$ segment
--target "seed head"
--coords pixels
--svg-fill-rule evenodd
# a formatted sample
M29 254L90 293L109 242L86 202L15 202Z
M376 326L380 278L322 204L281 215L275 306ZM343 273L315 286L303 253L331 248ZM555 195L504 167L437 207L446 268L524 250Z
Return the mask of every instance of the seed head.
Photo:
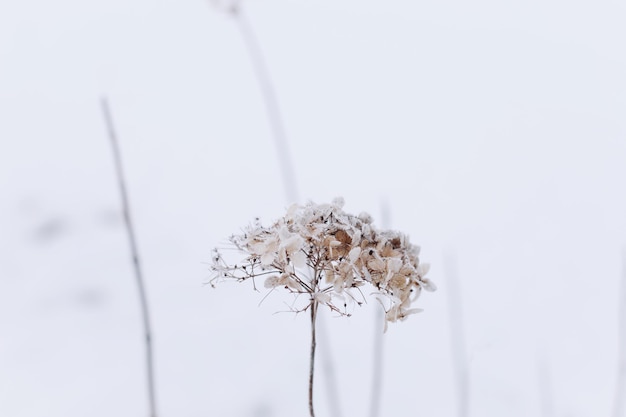
M379 230L373 225L372 217L365 212L355 216L342 211L344 201L339 197L330 204L320 204L292 205L285 215L268 227L262 225L258 219L244 229L242 234L230 236L230 243L245 256L234 265L228 264L217 249L213 254L211 285L224 280L244 281L258 277L265 278L264 287L272 289L282 287L293 294L308 294L309 304L302 309L306 309L314 302L325 305L342 315L349 315L346 311L347 304L361 304L357 297L363 298L360 287L370 285L385 311L387 322L396 322L422 310L411 307L411 303L419 296L422 290L433 291L437 288L426 276L428 265L419 263L419 247L410 243L407 236L397 231Z

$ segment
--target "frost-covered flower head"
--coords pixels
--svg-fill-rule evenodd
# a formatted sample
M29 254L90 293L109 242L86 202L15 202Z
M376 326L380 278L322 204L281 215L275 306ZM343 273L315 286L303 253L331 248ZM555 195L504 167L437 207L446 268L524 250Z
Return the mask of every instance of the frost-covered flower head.
M410 243L407 236L396 231L378 230L372 225L372 217L365 213L355 216L342 211L344 200L338 197L330 204L320 204L292 205L284 216L268 227L262 226L258 219L243 230L243 234L230 236L230 243L246 256L234 266L226 262L218 249L214 251L211 270L215 273L210 283L233 279L241 281L263 277L266 289L283 288L292 293L308 295L308 304L301 310L306 310L314 301L342 315L348 315L347 305L356 303L360 305L363 298L362 286L371 285L375 294L385 310L387 322L395 322L422 310L411 307L411 303L419 296L422 290L433 291L437 288L425 275L429 265L418 262L419 247Z

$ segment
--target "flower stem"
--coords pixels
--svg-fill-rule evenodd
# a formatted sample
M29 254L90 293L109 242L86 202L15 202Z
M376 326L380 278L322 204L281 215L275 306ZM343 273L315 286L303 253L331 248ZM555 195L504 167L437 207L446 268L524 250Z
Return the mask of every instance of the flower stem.
M371 392L370 412L369 417L378 417L380 413L380 404L383 382L383 352L384 348L383 341L383 336L386 318L384 312L376 308L374 319L374 335L373 374ZM381 202L381 222L383 228L390 229L390 212L387 200L383 199Z
M469 371L466 356L466 349L465 334L463 322L461 291L458 279L456 258L454 252L449 252L445 254L444 269L449 288L449 303L451 339L452 343L452 362L456 373L457 393L457 413L458 417L467 417L469 413L470 389Z
M255 34L242 9L238 7L232 11L249 54L260 86L262 95L265 103L269 121L272 129L286 193L289 203L294 203L298 201L298 196L295 173L290 156L289 147L289 142L286 133L276 93L270 76L270 72L266 63L259 43Z
M132 263L135 275L142 315L145 347L146 375L146 379L148 395L148 399L149 417L157 417L154 372L154 365L152 343L152 336L147 296L141 267L138 249L132 220L130 212L130 207L125 178L123 171L119 146L108 101L106 97L101 97L101 104L102 111L112 148L122 207L125 224L128 237Z
M315 325L317 313L318 303L316 300L312 300L311 309L311 341L310 362L309 385L309 405L310 417L315 417L314 409L313 404L313 394L314 372L314 364L316 344L316 338Z
M613 408L613 416L618 417L623 416L626 408L626 403L624 399L624 393L626 393L626 248L624 248L622 254L622 274L620 282L618 314L618 358L617 375Z

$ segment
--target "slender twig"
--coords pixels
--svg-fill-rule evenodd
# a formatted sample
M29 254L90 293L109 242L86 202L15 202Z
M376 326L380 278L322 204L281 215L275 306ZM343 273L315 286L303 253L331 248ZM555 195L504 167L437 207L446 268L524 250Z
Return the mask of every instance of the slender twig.
M308 391L309 395L309 405L310 417L315 417L313 402L314 369L314 364L316 345L316 320L318 303L316 300L312 300L310 308L311 308L311 344L310 359L309 382L309 387Z
M374 315L374 323L373 360L373 368L372 383L370 399L370 417L378 417L380 413L380 403L383 381L383 355L384 351L383 336L384 325L386 320L384 312L375 308ZM381 226L385 229L389 229L391 221L390 216L389 207L386 200L381 201Z
M620 283L618 314L618 357L617 374L615 392L613 411L613 417L624 417L625 413L626 381L626 248L622 248L622 269Z
M554 413L552 386L551 376L549 370L548 364L546 360L544 351L542 350L538 351L536 355L536 361L538 382L539 394L541 409L541 417L552 417Z
M385 316L383 311L382 315L378 309L376 309L374 318L375 322L374 330L373 375L370 400L370 417L378 417L380 410L380 402L383 378L383 355L384 347L382 334L383 335Z
M290 203L299 201L295 177L295 173L291 161L288 142L280 109L268 68L265 61L263 53L253 29L242 10L242 7L236 7L232 11L252 62L265 102L269 121L272 129L279 161L282 172L282 177L287 197Z
M152 339L152 335L150 323L150 316L146 292L135 235L131 214L125 178L123 170L120 151L112 117L107 98L102 96L101 101L101 106L103 115L111 145L113 154L121 199L124 219L130 248L132 263L135 275L139 296L144 329L146 364L146 372L149 408L149 417L157 417L156 407Z
M334 417L341 417L342 415L339 398L339 388L336 381L335 369L331 354L332 350L329 344L326 330L325 321L321 318L316 323L316 330L319 336L320 354L321 352L320 360L325 378L325 385L328 398L328 404L330 411L330 415Z
M445 259L444 263L446 280L448 285L450 325L453 362L454 369L456 374L457 394L457 415L460 417L467 417L469 414L469 374L466 356L466 346L463 322L463 318L461 301L460 286L458 281L456 259L452 252L445 254Z

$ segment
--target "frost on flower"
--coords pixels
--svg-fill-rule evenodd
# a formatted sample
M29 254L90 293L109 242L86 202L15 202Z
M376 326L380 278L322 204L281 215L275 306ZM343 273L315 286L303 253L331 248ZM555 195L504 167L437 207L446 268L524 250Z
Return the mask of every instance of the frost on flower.
M230 280L240 281L262 279L266 288L283 288L294 294L306 294L309 302L305 309L315 302L343 315L349 315L346 311L347 303L356 303L360 305L363 298L362 286L371 285L377 298L384 307L387 322L396 322L422 310L411 307L411 303L419 296L422 290L433 291L437 288L426 276L428 265L419 263L419 247L410 243L407 236L396 231L378 230L372 224L372 217L365 213L356 216L343 212L343 199L337 198L330 204L292 205L285 215L268 227L264 226L257 220L243 230L242 234L230 236L230 243L245 256L236 264L227 263L218 249L214 251L211 268L214 274L211 280L212 285L219 281Z

